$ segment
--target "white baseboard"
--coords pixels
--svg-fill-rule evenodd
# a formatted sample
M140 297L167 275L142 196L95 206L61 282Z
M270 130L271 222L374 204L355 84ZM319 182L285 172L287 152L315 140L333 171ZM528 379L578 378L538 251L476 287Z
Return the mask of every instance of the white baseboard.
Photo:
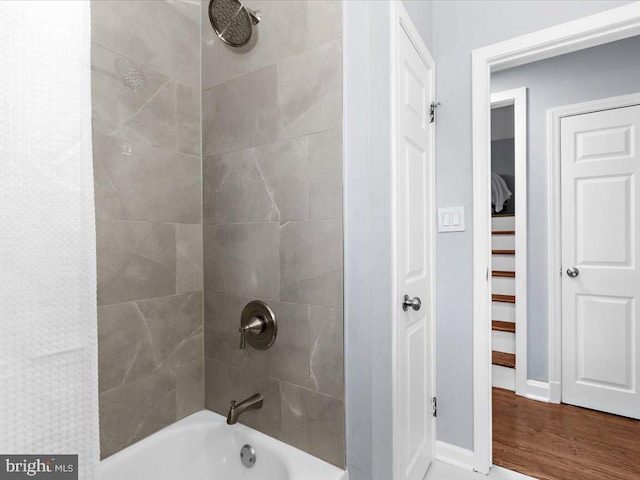
M530 399L545 402L550 402L550 386L548 382L544 382L533 380L527 380L527 384L526 397Z
M530 477L511 470L494 465L491 469L490 477L499 478L505 480L538 480L533 477Z
M444 442L440 441L436 441L435 456L436 459L443 462L469 471L473 471L474 459L474 453L473 451Z
M552 403L557 403L557 404L561 403L561 383L559 382L549 382L550 391L549 400Z

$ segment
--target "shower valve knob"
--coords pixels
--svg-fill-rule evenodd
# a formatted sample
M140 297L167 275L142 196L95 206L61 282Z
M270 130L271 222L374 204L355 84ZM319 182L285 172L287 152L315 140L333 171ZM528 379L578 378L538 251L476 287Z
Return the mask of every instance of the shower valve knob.
M269 348L275 341L277 334L277 324L275 314L264 302L258 301L252 301L246 305L242 312L239 331L240 335L240 349L246 349L248 345L256 349L261 350Z
M250 318L248 323L243 324L239 329L241 336L240 345L240 349L246 349L247 335L249 334L257 336L266 328L267 321L263 317L259 316L255 316Z

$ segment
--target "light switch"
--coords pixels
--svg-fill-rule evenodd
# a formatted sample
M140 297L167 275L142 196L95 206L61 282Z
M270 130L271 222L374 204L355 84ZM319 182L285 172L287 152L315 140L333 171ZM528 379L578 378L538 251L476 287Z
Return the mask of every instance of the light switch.
M464 206L459 206L455 207L438 208L438 227L439 232L450 232L465 231L465 227Z

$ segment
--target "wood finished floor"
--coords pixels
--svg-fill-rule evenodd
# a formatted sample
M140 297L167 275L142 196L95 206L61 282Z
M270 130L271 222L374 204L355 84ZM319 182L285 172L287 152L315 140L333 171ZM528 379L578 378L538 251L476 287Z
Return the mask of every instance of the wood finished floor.
M543 480L640 480L640 421L567 405L550 404L519 397L510 391L493 388L493 464Z

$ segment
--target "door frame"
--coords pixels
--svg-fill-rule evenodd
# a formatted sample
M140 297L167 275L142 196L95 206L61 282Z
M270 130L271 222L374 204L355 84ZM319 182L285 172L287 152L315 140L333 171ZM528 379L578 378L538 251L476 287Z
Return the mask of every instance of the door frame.
M632 94L612 97L552 108L547 111L547 140L546 149L548 192L548 212L547 216L548 240L548 276L549 280L548 291L549 304L548 309L549 328L548 337L549 350L548 354L549 374L549 401L555 403L561 403L562 395L562 340L561 336L562 328L562 276L561 236L562 228L561 205L561 156L560 151L561 129L561 120L566 117L631 106L640 105L640 92Z
M399 244L398 239L399 220L397 198L398 159L397 154L398 143L397 128L397 64L400 32L404 31L429 70L430 98L435 101L435 61L402 3L395 1L391 1L391 75L391 169L392 235L392 297L397 303L392 310L392 354L393 398L393 466L394 478L402 478L402 466L399 460L398 447L399 426L396 420L398 402L399 384L396 372L399 352L396 351L397 327L399 320L399 309L401 294L398 287ZM431 362L431 390L434 397L436 396L435 336L436 332L435 323L435 241L436 223L435 204L435 122L429 127L430 144L429 187L432 210L430 247L430 295L431 301L429 307L431 336L430 357L426 360ZM431 417L432 449L432 457L435 458L436 429L435 417Z
M488 474L492 463L491 352L491 320L489 299L491 292L491 278L488 274L491 268L490 247L491 243L490 210L486 204L490 189L490 77L493 72L619 40L640 34L640 1L626 5L478 49L472 52L473 207L473 258L473 318L474 364L473 368L474 412L474 470Z
M529 396L527 385L527 227L528 211L527 202L528 198L527 187L527 87L521 87L513 89L492 93L490 97L491 109L509 106L514 106L514 185L518 197L515 204L515 263L516 331L515 336L516 370L515 391L517 395ZM485 205L490 205L490 194ZM491 297L487 300L491 303Z

